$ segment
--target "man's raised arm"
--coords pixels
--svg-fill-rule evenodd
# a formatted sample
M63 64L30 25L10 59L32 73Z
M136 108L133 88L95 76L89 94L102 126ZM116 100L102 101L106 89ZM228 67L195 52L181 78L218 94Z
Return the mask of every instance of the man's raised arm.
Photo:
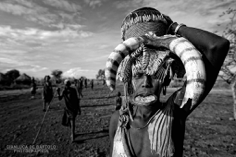
M230 44L228 40L213 33L208 32L200 29L188 27L184 25L182 26L176 23L174 23L170 29L173 35L174 34L179 35L185 38L191 42L200 52L202 55L203 61L205 65L206 75L205 89L203 94L202 99L199 103L205 98L212 88L216 80L222 65L227 55L229 48ZM188 114L192 112L197 105L195 107L186 112L188 112ZM178 96L181 97L181 94Z

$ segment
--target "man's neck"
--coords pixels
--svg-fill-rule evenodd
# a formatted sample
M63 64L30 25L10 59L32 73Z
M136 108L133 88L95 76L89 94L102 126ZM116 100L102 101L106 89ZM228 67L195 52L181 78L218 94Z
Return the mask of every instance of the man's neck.
M160 109L162 108L162 104L161 102L157 102L153 104L148 106L136 106L134 109L133 121L130 124L132 129L133 128L146 128L144 127L148 126L149 122L152 118L155 113Z
M162 103L158 101L158 102L155 103L147 106L137 106L137 110L135 116L136 116L142 119L149 119L152 115L156 113L157 110L161 108L162 104Z
M69 90L70 88L70 86L64 86L66 87L64 88Z

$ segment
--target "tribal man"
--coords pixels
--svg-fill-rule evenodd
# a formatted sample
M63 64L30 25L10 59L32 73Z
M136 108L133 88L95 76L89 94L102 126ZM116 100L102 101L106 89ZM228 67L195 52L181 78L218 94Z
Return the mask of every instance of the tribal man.
M229 49L229 41L215 34L174 22L167 16L153 8L145 7L135 10L126 16L121 26L121 30L123 43L119 44L110 55L106 64L106 69L105 73L107 86L113 91L115 88L116 75L124 84L124 98L121 109L113 114L110 121L109 133L111 142L111 157L179 157L183 155L183 145L186 119L189 115L205 98L212 88ZM165 92L166 88L169 84L173 76L183 77L185 73L186 80L182 88L173 93L164 103L159 100L161 92Z
M73 142L75 138L75 122L77 114L79 113L79 115L81 114L80 101L80 100L77 95L76 89L71 87L71 83L67 78L64 82L65 87L61 94L60 89L61 88L57 88L57 91L59 100L62 100L63 97L65 102L64 115L63 120L65 120L66 122L63 121L62 123L63 125L67 125L68 124L64 124L67 122L71 129L71 142Z
M46 109L46 107L48 104L49 106L53 98L53 89L52 85L50 81L50 76L48 75L47 74L44 78L43 90L42 92L43 106L43 110L45 113Z
M34 99L36 94L37 86L34 78L32 78L31 85L32 86L31 89L31 99Z
M79 79L75 81L75 85L78 93L78 97L81 98L83 97L82 91L83 87L83 81L80 79Z

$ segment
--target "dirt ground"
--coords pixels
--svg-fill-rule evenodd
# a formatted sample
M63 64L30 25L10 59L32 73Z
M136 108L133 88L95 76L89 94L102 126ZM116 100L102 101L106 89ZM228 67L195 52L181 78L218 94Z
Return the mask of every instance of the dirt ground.
M43 116L41 95L39 89L35 99L30 99L30 94L29 90L8 91L8 92L0 91L0 157L12 157L16 156L25 157L41 156L56 157L76 156L83 157L99 157L108 156L109 148L108 126L111 113L114 112L115 106L114 107L115 92L110 94L107 88L96 84L93 90L89 88L83 90L84 97L81 99L82 115L76 117L76 139L74 143L70 143L70 133L69 128L61 125L61 121L64 105L64 101L53 100L51 107L46 114L45 119L35 145L31 145L40 127ZM236 122L231 119L233 112L232 102L233 103L231 94L229 90L213 90L204 101L189 117L186 124L186 129L184 147L184 156L187 157L236 157ZM174 90L168 90L167 96L163 99L167 98Z

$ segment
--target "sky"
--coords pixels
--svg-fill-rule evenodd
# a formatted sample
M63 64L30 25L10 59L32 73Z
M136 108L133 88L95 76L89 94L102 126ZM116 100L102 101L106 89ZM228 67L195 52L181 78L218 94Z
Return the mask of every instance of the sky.
M0 0L0 72L4 73L12 69L16 69L33 77L41 78L46 75L50 75L53 70L57 69L62 70L64 77L73 77L77 78L83 76L90 78L95 78L99 69L104 69L107 58L112 51L121 41L120 29L121 23L124 18L129 12L138 8L146 6L155 8L164 14L170 16L173 21L186 24L188 26L203 29L212 32L216 31L220 32L225 28L225 24L230 21L226 16L218 17L229 8L236 8L236 0L143 0Z

